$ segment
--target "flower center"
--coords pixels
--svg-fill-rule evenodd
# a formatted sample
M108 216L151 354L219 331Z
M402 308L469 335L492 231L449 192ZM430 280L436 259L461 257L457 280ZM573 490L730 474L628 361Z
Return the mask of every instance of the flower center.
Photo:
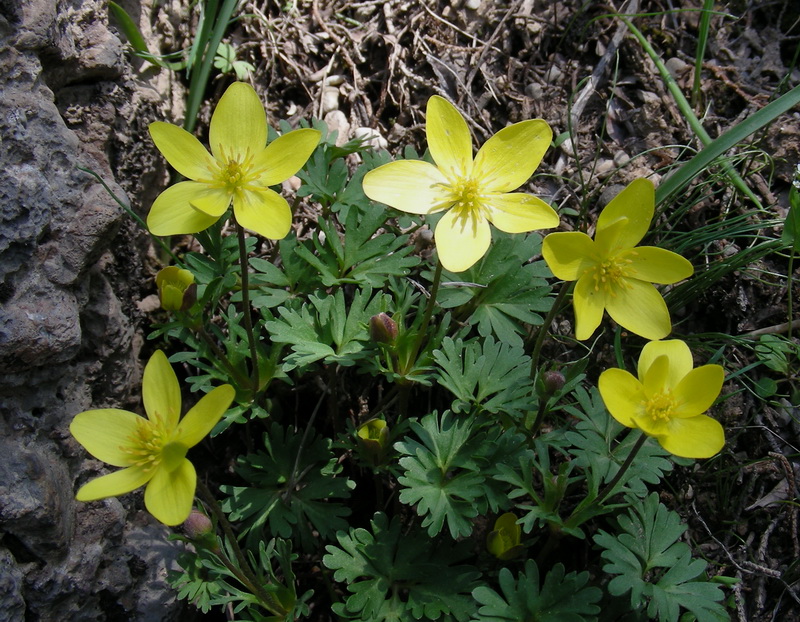
M628 265L632 263L632 259L616 257L610 257L590 268L593 272L592 277L594 281L594 290L597 292L602 291L615 297L618 289L630 287L626 280L628 277ZM634 250L631 254L635 254Z
M213 185L226 190L229 194L233 195L253 184L257 177L256 173L253 169L253 156L248 152L243 154L237 153L223 154L221 158L216 162L218 166L213 183Z
M477 181L471 178L458 178L451 186L454 204L453 208L459 211L460 215L464 216L478 212L481 208L481 195L479 186Z
M131 466L143 467L146 471L152 471L160 465L164 454L163 450L169 442L170 433L166 429L165 423L161 417L156 415L154 421L142 417L138 418L136 431L128 437L127 443L120 449L130 456Z
M672 395L671 391L667 390L655 394L648 399L645 403L645 414L655 422L663 421L667 421L673 417L673 413L676 405L675 400Z

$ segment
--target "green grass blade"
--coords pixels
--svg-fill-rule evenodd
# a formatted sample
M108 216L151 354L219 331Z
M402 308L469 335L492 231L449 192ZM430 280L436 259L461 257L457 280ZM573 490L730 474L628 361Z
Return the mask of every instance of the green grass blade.
M708 36L714 0L704 0L704 3L700 20L698 34L698 38L695 62L694 78L692 88L692 107L696 110L700 96L702 67L708 40Z
M653 47L640 31L626 17L620 16L620 18L626 25L655 64L667 88L672 95L680 111L695 134L705 147L713 141L695 114L691 106L678 85ZM729 177L731 184L737 188L742 194L750 199L758 208L762 209L760 201L729 162L720 162L720 164L725 174Z
M203 49L202 58L199 69L195 68L192 74L187 102L187 109L183 128L192 133L196 124L197 116L205 91L216 52L228 26L233 13L239 0L225 0L215 19L212 33ZM212 0L205 8L208 9L211 5L216 6L216 0ZM210 20L212 14L207 10L205 20Z
M153 56L150 52L142 35L136 24L123 8L116 3L109 0L108 5L109 10L113 16L122 32L136 53L149 58Z
M800 104L800 84L780 97L721 135L707 145L690 160L681 166L676 172L661 183L656 192L656 202L660 203L672 195L678 193L700 173L704 170L716 159L755 132L773 121L782 114Z

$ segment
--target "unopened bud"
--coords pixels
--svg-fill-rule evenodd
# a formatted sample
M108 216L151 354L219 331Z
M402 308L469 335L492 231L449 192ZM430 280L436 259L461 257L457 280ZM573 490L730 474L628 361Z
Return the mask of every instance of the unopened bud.
M544 390L547 395L552 395L563 388L565 384L565 378L563 374L557 371L548 371L544 373L542 380Z
M156 283L162 308L168 311L187 311L197 300L197 287L194 281L194 275L189 271L173 266L169 266L159 271L156 277Z
M489 552L499 559L504 561L509 560L519 555L523 549L521 545L521 528L517 521L517 517L512 512L508 512L497 518L492 531L487 535L487 548Z
M373 341L377 343L385 343L390 344L394 342L398 334L398 330L397 323L387 314L382 312L370 318L369 325L370 336Z
M218 544L213 524L209 517L194 508L183 524L183 530L187 537L196 545L213 551L218 549Z

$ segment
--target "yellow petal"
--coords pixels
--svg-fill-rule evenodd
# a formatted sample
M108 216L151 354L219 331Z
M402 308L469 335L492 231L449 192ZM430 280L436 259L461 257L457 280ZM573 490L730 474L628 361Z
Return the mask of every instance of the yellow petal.
M540 163L552 140L552 130L544 120L536 119L513 124L499 131L482 146L475 158L472 174L472 178L478 180L482 190L488 192L508 192L517 188L529 179Z
M668 384L670 376L670 363L669 358L665 355L659 355L650 365L641 381L646 395L649 398L662 393L667 389L671 388Z
M705 415L693 417L673 419L669 422L666 433L658 436L658 440L664 449L677 456L688 458L708 458L714 456L723 448L725 443L724 430L719 422Z
M521 193L488 195L482 199L482 203L489 211L488 218L493 225L502 231L509 233L518 233L556 227L559 223L559 217L552 207L542 200L532 195Z
M666 284L672 284L690 277L694 271L692 264L681 255L658 247L644 246L620 253L617 257L631 261L627 267L628 276L653 283Z
M724 371L722 366L711 364L692 369L675 388L674 395L677 402L674 416L682 418L693 416L704 413L708 410L720 394L724 380Z
M230 192L224 189L216 188L207 188L206 191L198 196L190 202L191 207L201 212L206 215L214 218L215 220L222 216L231 204L232 197Z
M142 393L145 410L150 420L155 422L159 420L163 421L168 431L172 431L177 427L181 409L181 393L177 378L165 354L158 349L150 358L144 370L142 386Z
M232 156L241 162L248 156L253 157L261 153L265 148L267 139L267 124L265 110L255 90L248 84L241 82L235 82L230 85L221 98L212 116L209 129L209 141L212 153L219 162L226 162Z
M456 108L442 97L434 95L428 101L426 112L426 135L431 156L439 169L451 179L469 177L472 167L472 146L471 137L467 124Z
M635 247L642 239L648 230L654 214L655 198L654 186L649 180L641 178L633 181L614 198L603 210L598 219L595 236L595 240L601 247L611 250ZM627 219L623 227L610 227L621 219Z
M578 280L587 269L593 267L597 264L597 255L594 241L587 235L581 232L555 232L547 235L544 239L542 247L542 254L549 268L557 278L566 281Z
M439 259L445 269L451 272L461 272L469 268L482 258L488 249L491 241L491 232L489 222L481 215L469 214L465 217L460 217L457 210L451 208L437 223L434 233L434 239L438 253Z
M297 129L281 136L268 145L266 149L256 156L252 164L253 173L258 176L258 182L265 186L269 186L283 182L298 172L304 165L319 143L321 135L319 131L312 129Z
M665 340L663 341L651 341L646 344L639 356L637 373L640 379L644 379L650 366L659 356L666 356L669 361L669 369L666 387L674 389L693 368L693 360L691 352L687 344L681 340Z
M152 472L140 467L130 467L100 477L90 481L81 487L76 494L76 499L80 501L91 501L125 494L142 486L151 478Z
M605 291L595 289L594 279L588 278L580 278L576 284L573 296L573 304L575 313L576 325L575 331L577 339L582 340L589 339L601 323L606 301Z
M208 192L208 186L192 181L184 181L167 188L155 199L147 218L147 226L153 235L161 236L197 233L209 227L217 221L218 217L210 216L192 207L191 201L202 200Z
M178 525L187 519L191 511L196 487L196 472L189 459L185 459L178 467L170 471L163 468L158 468L149 482L145 490L145 505L148 511L158 520L166 525Z
M156 146L175 170L182 175L193 180L211 177L210 171L215 165L213 158L203 146L197 138L182 128L171 124L157 121L150 124L149 129L150 134Z
M671 323L669 313L665 303L661 295L652 284L633 279L625 279L624 286L616 289L616 296L606 296L606 308L610 316L622 327L647 339L654 340L663 339L671 330Z
M639 416L643 413L643 405L646 398L642 384L631 374L627 371L615 368L611 368L602 372L598 380L598 389L609 413L621 424L627 427L637 427L633 418Z
M216 388L201 398L195 406L189 410L185 417L181 420L176 433L175 442L180 442L189 449L201 441L210 432L230 406L235 396L235 391L231 385L223 385Z
M268 187L258 191L243 191L234 198L234 213L237 221L240 225L257 233L267 238L275 240L284 238L291 228L292 216L291 210L286 200Z
M130 454L122 450L130 444L130 438L136 434L139 424L144 422L142 417L127 411L116 409L101 409L82 412L74 417L69 427L71 435L95 458L114 466L122 467L131 465Z
M416 160L397 160L383 165L365 174L362 184L365 194L374 201L383 203L401 211L418 214L427 214L432 210L447 207L453 202L446 203L449 193L446 189L450 183L438 168L427 162Z

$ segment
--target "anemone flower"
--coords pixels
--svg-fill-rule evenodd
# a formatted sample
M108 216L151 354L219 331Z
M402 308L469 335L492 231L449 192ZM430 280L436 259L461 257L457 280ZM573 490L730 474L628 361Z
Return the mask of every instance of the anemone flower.
M576 338L582 340L588 339L600 324L604 309L621 326L650 340L662 339L671 332L671 321L665 302L653 283L672 284L693 275L692 264L676 253L652 246L636 247L647 231L654 215L654 186L648 179L637 179L620 192L605 208L598 218L594 240L582 232L559 232L548 234L543 242L542 253L553 274L564 281L577 281L573 296L576 321Z
M77 491L76 498L80 501L91 501L124 494L145 485L145 506L154 517L166 525L175 525L184 521L190 514L196 487L196 471L186 456L187 450L200 442L213 428L231 404L236 391L229 385L219 386L206 395L180 420L181 394L176 376L163 352L156 351L145 367L142 390L146 418L121 409L102 409L86 411L76 415L70 425L70 432L86 450L96 458L121 469L88 482Z
M180 182L168 188L157 197L147 217L147 224L152 234L161 236L196 233L214 224L232 204L235 219L242 226L271 239L281 239L290 231L292 216L290 207L283 197L269 187L287 180L303 166L319 142L321 133L313 129L299 129L286 133L267 145L268 130L265 111L254 89L248 84L236 81L225 91L212 116L209 130L210 154L192 134L177 126L162 122L153 122L149 128L154 143L171 165L182 175L190 180Z
M640 429L646 434L656 438L663 448L675 455L688 458L708 458L719 452L725 443L723 428L719 422L705 414L720 393L724 379L724 372L722 366L709 364L694 369L691 351L685 342L678 340L650 341L643 349L638 362L638 379L625 370L614 368L606 370L599 377L598 385L601 396L611 415L623 426Z
M453 105L437 95L428 100L426 118L426 134L431 155L436 164L418 160L399 160L385 164L367 173L363 181L364 191L368 197L402 211L417 214L445 213L435 227L434 238L442 266L452 272L463 272L483 257L491 242L490 222L503 232L518 233L558 226L559 216L546 202L530 194L510 192L527 181L539 164L552 139L552 132L546 122L540 119L523 121L502 129L483 145L473 160L471 138L466 122Z

